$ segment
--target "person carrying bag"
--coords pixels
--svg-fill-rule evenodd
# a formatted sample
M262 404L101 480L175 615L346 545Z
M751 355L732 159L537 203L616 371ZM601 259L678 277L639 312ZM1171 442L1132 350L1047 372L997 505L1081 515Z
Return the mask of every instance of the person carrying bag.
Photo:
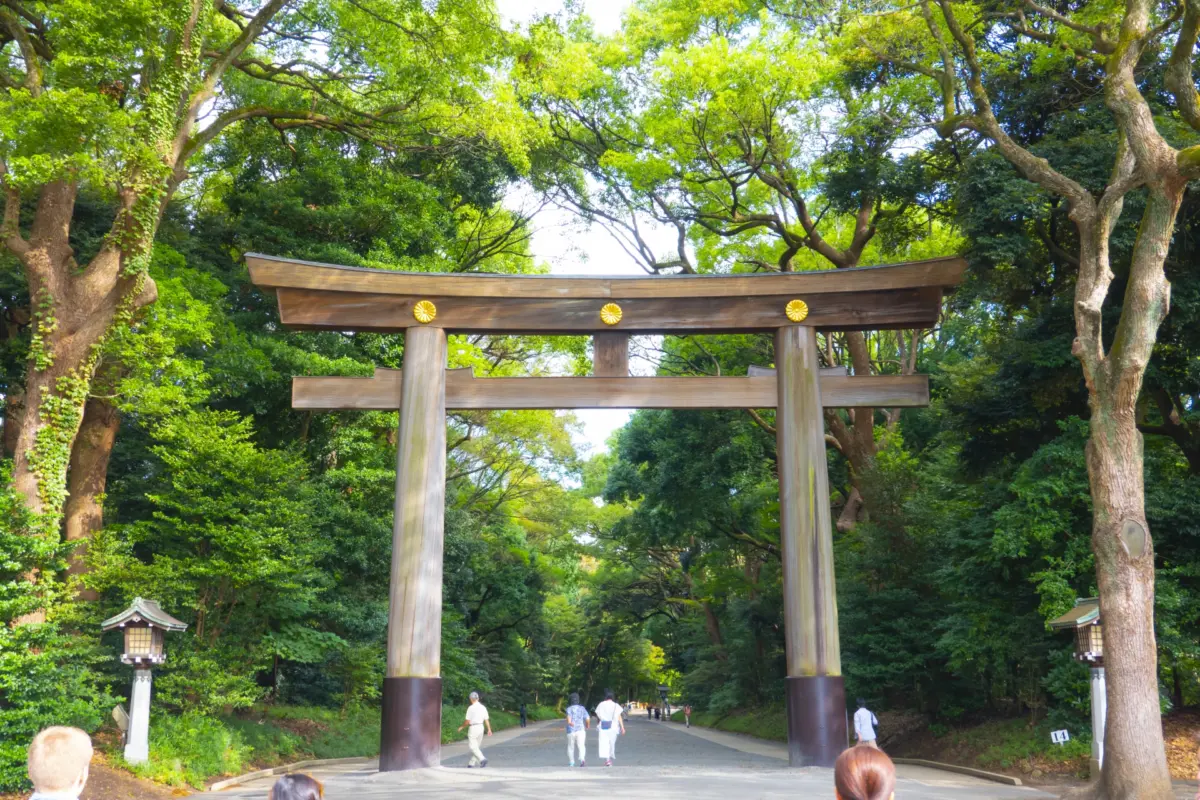
M599 757L605 761L605 766L611 767L615 759L615 747L617 736L626 733L621 708L614 700L614 692L610 689L605 689L605 700L596 707L596 714L599 720Z

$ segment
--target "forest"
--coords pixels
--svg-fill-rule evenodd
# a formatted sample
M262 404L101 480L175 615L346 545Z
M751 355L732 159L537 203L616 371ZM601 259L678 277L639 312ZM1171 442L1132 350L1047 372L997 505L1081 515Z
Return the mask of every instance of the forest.
M578 4L514 25L488 0L0 0L0 393L4 394L0 554L0 792L24 789L27 742L49 723L111 732L110 710L130 692L119 633L100 634L99 622L144 596L189 624L156 672L149 777L182 786L293 754L372 755L384 668L398 414L291 410L292 375L363 375L404 364L402 336L283 330L273 295L250 284L245 252L417 272L547 273L531 242L549 209L617 238L629 262L649 274L771 272L848 268L962 254L970 267L933 330L822 334L821 360L857 375L929 374L929 408L826 410L841 641L846 689L915 734L1011 722L1025 755L1049 750L1049 730L1069 727L1087 763L1088 669L1047 622L1086 597L1111 598L1115 630L1143 630L1111 690L1173 718L1200 704L1200 200L1190 190L1200 112L1192 71L1200 5L1165 2L635 0L615 33L599 33ZM442 647L443 697L457 708L477 689L494 709L554 714L572 690L594 706L608 686L627 699L655 700L660 685L716 723L762 713L781 726L784 662L774 412L637 411L602 449L583 447L577 418L548 410L449 414ZM592 354L586 337L450 337L449 364L486 376L589 374ZM769 335L637 337L634 351L660 375L738 375L774 361ZM1128 518L1150 531L1148 559L1117 554L1115 530ZM1163 777L1124 766L1117 749L1109 789ZM363 729L319 753L303 731ZM1161 762L1162 734L1129 752L1128 762Z

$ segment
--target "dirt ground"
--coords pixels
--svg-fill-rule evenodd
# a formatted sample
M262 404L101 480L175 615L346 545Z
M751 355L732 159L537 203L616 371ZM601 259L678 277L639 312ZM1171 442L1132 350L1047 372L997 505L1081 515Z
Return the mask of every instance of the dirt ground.
M884 741L884 747L893 755L928 759L936 761L974 766L980 749L969 735L938 738L929 733L926 720L919 715L908 713L891 715L879 714L881 722L891 726L881 726L881 730L895 732L892 742ZM1200 767L1200 709L1188 709L1172 713L1163 719L1164 734L1169 768L1173 779L1195 781ZM1074 762L1054 761L1036 757L1020 760L1008 768L988 766L989 770L1021 778L1028 785L1051 790L1079 785L1086 780L1088 764L1086 758Z
M1200 748L1200 709L1187 709L1183 711L1173 713L1164 719L1164 736L1166 740L1167 757L1173 778L1195 780L1200 769L1200 758L1197 753Z
M176 790L137 778L126 772L114 769L102 763L93 762L89 772L89 779L80 800L166 800L191 794L188 790ZM28 795L0 794L0 800L24 800Z
M189 790L176 790L134 777L128 773L112 769L104 765L94 765L90 773L89 779L81 800L165 800L190 794Z

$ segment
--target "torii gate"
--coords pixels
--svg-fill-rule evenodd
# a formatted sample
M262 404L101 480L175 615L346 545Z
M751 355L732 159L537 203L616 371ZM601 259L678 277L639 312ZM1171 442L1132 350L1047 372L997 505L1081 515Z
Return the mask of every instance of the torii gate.
M844 371L819 370L816 331L932 328L939 319L943 292L960 283L966 262L950 257L881 267L778 274L635 277L582 277L412 273L344 267L248 253L246 258L254 284L276 290L282 323L289 328L403 333L406 339L402 371L377 369L372 378L294 377L292 408L312 410L400 410L386 674L383 688L380 769L388 772L440 764L441 708L440 650L447 409L672 408L776 408L787 684L788 743L791 766L830 766L847 744L847 721L838 631L823 407L915 407L929 404L927 376L847 376ZM776 368L734 377L630 377L627 369L630 334L684 334L773 332ZM474 378L469 370L447 370L447 333L593 335L593 377Z

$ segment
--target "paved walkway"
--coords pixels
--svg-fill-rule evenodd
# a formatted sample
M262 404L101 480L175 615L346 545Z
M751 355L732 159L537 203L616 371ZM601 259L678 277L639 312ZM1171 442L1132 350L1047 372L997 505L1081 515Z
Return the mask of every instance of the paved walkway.
M572 797L579 798L637 797L651 795L668 800L737 800L752 798L834 800L831 769L787 769L784 745L716 731L650 722L635 718L627 723L628 733L618 741L616 767L605 768L596 760L597 734L594 728L588 738L588 767L568 769L562 727L555 722L501 732L483 742L489 765L486 769L464 769L468 757L463 743L443 747L443 768L399 773L377 773L375 762L366 760L313 770L314 776L325 783L327 800L377 800L412 797L433 800L458 798L469 792L492 799ZM1007 800L1011 798L1046 799L1054 796L1021 787L1011 787L930 769L900 766L897 800ZM264 800L274 778L203 796Z

